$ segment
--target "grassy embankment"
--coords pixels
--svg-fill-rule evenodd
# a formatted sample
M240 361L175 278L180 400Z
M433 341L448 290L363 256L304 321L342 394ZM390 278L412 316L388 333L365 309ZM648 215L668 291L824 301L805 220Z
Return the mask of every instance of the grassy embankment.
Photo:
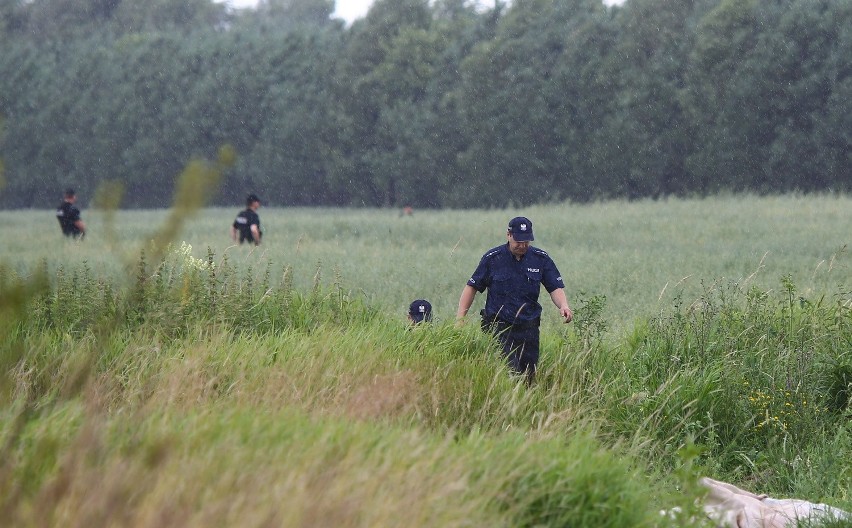
M852 379L852 275L845 249L852 224L852 201L845 198L730 198L701 200L536 207L521 211L419 212L408 218L389 211L262 209L266 241L260 250L228 247L227 228L236 210L206 210L186 226L162 266L138 256L164 212L120 212L111 238L98 212L84 212L93 236L82 244L64 244L50 212L1 213L3 320L3 454L0 514L21 524L226 525L659 526L659 508L690 504L692 476L700 472L769 494L821 500L852 510L852 441L848 384ZM501 242L504 223L517 212L533 218L539 245L555 256L578 314L576 324L560 327L550 306L543 332L542 373L533 389L514 384L474 323L457 330L451 323L458 292L484 250ZM432 327L406 331L403 312L415 296L432 299L440 322ZM193 245L192 256L179 250L180 240Z

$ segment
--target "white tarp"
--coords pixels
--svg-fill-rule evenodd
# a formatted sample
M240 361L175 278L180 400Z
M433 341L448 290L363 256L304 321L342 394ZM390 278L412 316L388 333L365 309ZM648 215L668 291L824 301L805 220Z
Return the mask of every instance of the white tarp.
M758 495L742 489L730 484L704 477L699 482L709 491L704 499L703 508L708 517L714 521L719 528L794 528L799 520L807 520L815 523L822 520L847 519L852 521L852 514L828 505L796 499L774 499L765 495Z

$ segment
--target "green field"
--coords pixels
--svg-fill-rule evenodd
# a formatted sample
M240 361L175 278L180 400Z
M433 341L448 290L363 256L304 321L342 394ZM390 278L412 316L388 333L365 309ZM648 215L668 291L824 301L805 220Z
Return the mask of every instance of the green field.
M522 214L534 220L537 246L549 251L564 276L569 299L575 306L581 296L606 296L607 318L616 329L631 327L635 319L651 316L670 306L679 293L689 303L719 280L747 281L766 290L780 288L780 279L789 274L802 293L835 293L838 286L852 285L852 268L847 246L852 242L852 198L786 196L766 198L740 197L541 206L509 211L419 211L404 217L394 210L318 209L260 209L266 244L256 250L232 246L227 230L239 209L206 209L188 223L176 243L187 242L196 258L205 258L210 247L219 261L225 254L234 265L252 268L258 277L269 267L277 277L286 265L292 267L296 287L310 287L319 265L326 282L338 273L344 287L392 316L402 318L410 300L424 297L433 302L438 320L452 320L462 287L486 250L505 241L505 225L511 217ZM0 238L3 242L2 262L24 271L46 257L51 266L87 262L96 273L122 278L135 263L140 249L166 219L166 211L119 211L113 223L114 235L97 211L83 211L91 234L84 244L64 244L52 211L0 211ZM547 306L551 322L557 322L555 310Z
M3 399L0 516L20 526L693 526L696 521L662 519L658 510L678 505L689 511L695 494L694 478L702 473L777 497L799 497L852 510L852 272L847 246L852 240L852 198L835 196L729 197L707 199L544 205L521 210L417 211L261 208L265 244L259 248L232 247L227 230L238 209L204 209L181 229L161 265L150 242L169 214L165 211L118 211L108 224L109 213L83 210L90 235L80 244L63 240L51 211L0 211ZM507 219L520 214L533 219L538 246L550 252L561 271L577 318L563 326L546 296L540 377L532 388L514 382L477 326L452 324L459 293L484 251L504 241ZM404 321L409 301L424 296L435 306L437 324L410 332ZM194 261L175 249L189 243Z

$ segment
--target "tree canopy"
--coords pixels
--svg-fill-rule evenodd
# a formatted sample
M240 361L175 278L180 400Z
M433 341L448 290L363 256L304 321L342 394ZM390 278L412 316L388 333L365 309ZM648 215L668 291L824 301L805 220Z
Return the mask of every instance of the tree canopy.
M101 182L119 179L127 189L126 207L168 206L174 180L191 158L211 158L223 144L233 145L239 156L213 200L219 204L237 204L247 192L258 192L274 205L489 207L558 201L698 195L722 191L777 192L852 191L852 0L631 0L609 8L597 0L516 0L485 9L468 0L377 0L367 15L349 26L333 17L334 0L264 0L254 9L233 9L212 0L36 0L0 2L0 154L6 186L0 190L0 207L49 207L67 185L90 197Z

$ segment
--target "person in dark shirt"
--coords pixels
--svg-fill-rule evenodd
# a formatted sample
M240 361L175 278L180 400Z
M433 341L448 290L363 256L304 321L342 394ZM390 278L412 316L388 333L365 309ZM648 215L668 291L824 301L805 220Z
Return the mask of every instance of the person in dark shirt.
M485 307L482 311L482 329L494 333L500 343L511 370L518 374L526 375L528 384L533 382L539 357L539 329L542 307L538 302L540 287L544 285L565 323L572 321L573 313L566 299L562 277L551 257L544 251L529 244L533 239L532 222L524 217L515 217L508 223L507 244L493 248L485 253L474 273L464 288L459 301L457 320L461 322L467 314L477 293L488 290Z
M83 238L86 232L86 228L84 223L81 219L80 210L74 205L76 201L76 193L74 189L69 188L64 191L64 200L60 204L56 211L56 216L59 222L63 235L74 239Z
M261 244L262 232L260 229L260 220L257 211L260 206L260 200L256 195L250 194L247 198L247 208L239 213L232 225L231 230L231 236L234 241L241 243L245 242L254 243L256 246Z

